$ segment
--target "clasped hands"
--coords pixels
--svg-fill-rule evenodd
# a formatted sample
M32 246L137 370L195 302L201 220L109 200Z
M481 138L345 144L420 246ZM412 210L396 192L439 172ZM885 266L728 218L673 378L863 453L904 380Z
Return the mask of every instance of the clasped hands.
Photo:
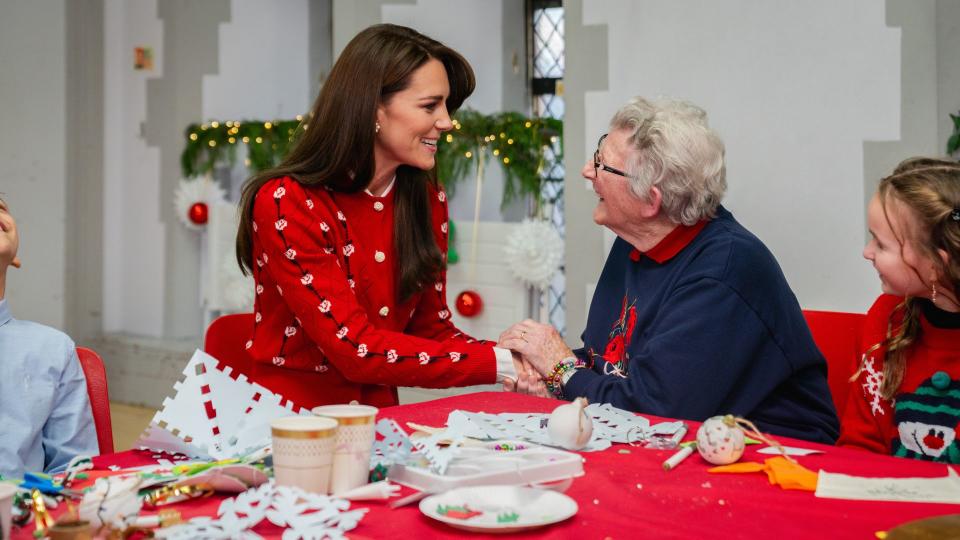
M512 382L509 378L504 381L504 390L544 397L553 397L547 389L544 380L550 375L557 363L574 354L553 326L527 319L510 327L501 334L498 341L498 346L513 351L514 363L517 373L517 380Z

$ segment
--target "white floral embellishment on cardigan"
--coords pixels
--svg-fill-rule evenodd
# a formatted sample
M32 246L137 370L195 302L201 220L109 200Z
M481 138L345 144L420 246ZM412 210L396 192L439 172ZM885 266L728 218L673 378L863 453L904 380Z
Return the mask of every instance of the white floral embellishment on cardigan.
M870 398L871 413L875 416L878 414L886 415L881 405L883 399L880 391L883 381L883 373L875 370L874 363L874 358L863 359L863 369L866 373L865 382L862 386L866 395Z
M365 357L368 353L368 349L366 344L361 343L358 347L357 352L358 357Z
M343 339L345 338L348 332L348 327L344 326L338 330L336 334L338 338Z
M393 363L397 361L398 359L398 355L396 351L392 349L387 351L387 357L388 363Z
M281 218L275 222L275 227L278 231L282 231L286 228L288 224L286 220Z
M430 359L430 355L425 352L420 352L418 355L421 366L422 365L429 363Z
M285 194L285 189L282 185L275 190L273 196L275 199L279 199L283 197Z
M287 326L284 331L284 333L286 337L290 337L294 336L297 332L297 328L294 326Z
M328 313L330 310L331 306L331 302L328 300L323 300L319 306L319 310L323 313Z
M303 285L307 286L311 285L313 281L313 277L312 274L308 273L306 274L305 274L301 277L301 281Z

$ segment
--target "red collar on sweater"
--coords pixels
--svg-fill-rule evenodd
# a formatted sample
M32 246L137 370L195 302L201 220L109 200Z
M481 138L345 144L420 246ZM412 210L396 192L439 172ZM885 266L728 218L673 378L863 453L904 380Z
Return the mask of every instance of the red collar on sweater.
M662 264L671 259L686 247L697 235L705 226L708 220L702 220L692 226L678 225L659 242L653 247L644 253L634 248L629 255L634 262L638 262L642 256L646 256L657 263Z

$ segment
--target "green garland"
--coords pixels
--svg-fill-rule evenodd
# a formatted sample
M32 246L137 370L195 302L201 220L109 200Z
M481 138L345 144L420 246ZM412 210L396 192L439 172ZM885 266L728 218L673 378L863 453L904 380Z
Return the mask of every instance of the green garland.
M521 197L530 195L539 205L544 171L549 171L554 163L562 161L562 122L555 119L526 117L518 113L506 112L486 115L465 108L453 117L454 129L441 137L438 147L437 164L438 176L452 197L458 184L467 178L475 178L479 160L486 162L493 158L505 172L505 184L501 207ZM271 121L251 120L191 124L185 131L185 147L181 155L181 168L185 178L211 173L218 163L227 162L232 166L237 162L237 147L243 145L247 147L246 166L255 173L278 165L301 133L309 127L299 115L296 119ZM552 147L553 153L545 152Z
M234 166L237 159L237 147L242 144L248 149L245 163L250 170L258 172L277 165L287 153L297 137L307 126L299 115L296 119L271 121L247 120L240 122L229 121L225 122L213 121L202 124L190 124L185 131L186 145L181 155L181 169L185 177L198 176L212 172L217 163L226 162Z
M451 195L455 192L457 184L467 178L474 178L481 158L485 161L493 159L502 166L505 176L505 183L501 207L505 206L520 196L531 196L539 205L544 171L549 171L555 162L561 162L563 158L562 145L562 121L550 118L529 118L513 111L486 115L466 108L453 117L454 129L441 137L438 147L438 175ZM553 148L554 152L549 162L546 148Z

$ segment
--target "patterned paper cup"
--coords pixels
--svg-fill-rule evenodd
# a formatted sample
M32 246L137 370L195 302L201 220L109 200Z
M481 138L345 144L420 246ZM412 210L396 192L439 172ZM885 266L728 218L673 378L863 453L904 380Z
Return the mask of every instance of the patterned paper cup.
M18 489L12 484L4 482L0 482L0 539L9 539L10 537L12 514L12 504L14 495Z
M337 421L330 418L321 417L291 416L271 421L274 476L277 485L295 486L308 491L320 494L329 494L329 489L335 439L337 427Z
M368 482L371 449L375 439L375 421L378 408L365 405L328 405L314 408L312 412L320 417L335 419L338 423L333 460L333 469L331 483L331 493L336 494L343 493L356 487L364 485Z

